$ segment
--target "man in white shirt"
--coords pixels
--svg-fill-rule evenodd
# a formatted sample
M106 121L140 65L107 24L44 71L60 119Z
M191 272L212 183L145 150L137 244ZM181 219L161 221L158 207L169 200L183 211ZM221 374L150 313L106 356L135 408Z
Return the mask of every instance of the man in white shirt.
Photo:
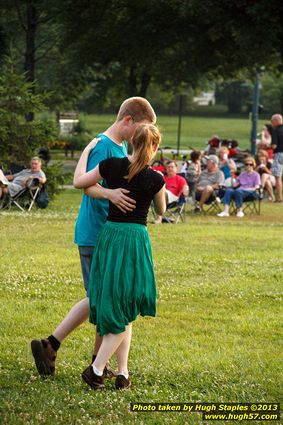
M46 178L45 174L41 169L41 159L37 157L32 157L30 165L31 169L25 169L13 175L4 175L0 169L0 200L4 194L8 193L12 196L14 196L24 188L29 186L34 179L38 179L39 183L43 184L46 182Z

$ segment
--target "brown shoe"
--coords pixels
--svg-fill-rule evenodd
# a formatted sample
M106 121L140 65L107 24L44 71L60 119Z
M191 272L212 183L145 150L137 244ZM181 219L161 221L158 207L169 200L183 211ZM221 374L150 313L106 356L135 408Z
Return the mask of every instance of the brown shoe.
M118 376L117 372L108 364L110 363L107 363L104 369L103 374L103 378L108 378L110 379Z
M82 374L82 378L92 389L97 390L101 390L105 388L104 382L104 378L103 376L99 376L95 374L91 365L84 370Z
M117 377L117 372L111 367L109 363L107 363L104 369L103 374L103 378L110 379L116 377ZM92 365L96 358L96 355L93 354L92 359L91 365Z
M131 383L130 379L125 378L125 376L123 375L118 375L115 381L115 387L117 390L126 389L130 388L131 387Z
M48 339L43 339L41 340L32 340L31 344L31 348L32 352L38 372L41 376L55 375L55 362L57 354L55 350L52 347Z

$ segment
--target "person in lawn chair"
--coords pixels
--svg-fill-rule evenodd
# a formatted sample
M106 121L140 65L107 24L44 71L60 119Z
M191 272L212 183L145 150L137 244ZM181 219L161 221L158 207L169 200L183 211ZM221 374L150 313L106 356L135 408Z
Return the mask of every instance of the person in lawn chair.
M40 157L32 157L30 164L30 169L25 169L13 175L5 175L0 169L0 200L6 193L13 197L19 193L22 189L26 187L30 187L34 183L34 179L37 179L36 183L44 184L46 182L46 178L45 174L41 169L42 163Z
M175 161L169 161L166 165L166 175L164 176L166 192L166 204L168 205L173 202L177 201L182 196L188 196L189 192L188 182L181 176L177 174L177 166ZM156 221L155 219L155 224L162 224L162 216L157 216Z
M202 171L201 175L196 183L196 195L195 197L197 202L195 206L194 213L200 213L203 209L204 204L213 200L215 196L215 190L219 189L219 185L220 186L224 184L224 176L223 172L219 168L219 158L215 155L209 155L206 159L206 169Z

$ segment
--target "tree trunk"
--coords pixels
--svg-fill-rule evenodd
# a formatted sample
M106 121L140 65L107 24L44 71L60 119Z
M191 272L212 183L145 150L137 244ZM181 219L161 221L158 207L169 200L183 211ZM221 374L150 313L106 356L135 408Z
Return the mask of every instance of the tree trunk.
M280 92L280 105L281 107L280 109L282 112L283 108L283 89L281 89Z
M37 23L36 10L33 0L27 0L26 19L26 44L25 61L26 81L33 83L35 78L35 39ZM26 116L27 121L32 121L34 118L34 113L30 112ZM34 92L34 88L32 88L32 92Z
M136 68L135 66L131 66L128 80L129 88L129 95L130 97L138 95L137 94L137 83Z
M139 96L144 97L146 97L147 90L149 86L151 80L151 76L145 71L142 73L140 89L139 94Z

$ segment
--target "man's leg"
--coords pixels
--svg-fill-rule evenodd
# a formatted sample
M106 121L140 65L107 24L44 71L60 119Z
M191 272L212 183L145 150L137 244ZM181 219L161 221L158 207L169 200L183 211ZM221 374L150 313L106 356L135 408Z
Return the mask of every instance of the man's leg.
M283 153L279 152L281 153L276 153L274 156L272 167L272 174L274 175L275 179L275 186L276 192L277 202L282 202L282 182L283 162Z
M202 190L201 197L199 202L199 206L202 210L202 208L205 203L210 197L213 193L213 187L211 186L206 186L203 191Z
M276 182L275 184L277 196L277 202L282 202L282 178L280 175L279 177L275 176L275 182Z
M170 198L171 194L173 198L174 195L170 193L167 189L165 189L166 205L167 207L168 203L172 202L171 200L170 202ZM157 224L162 224L162 220L163 216L161 215L156 215L156 217L154 223Z
M9 187L9 182L1 169L0 170L0 199L5 198L3 197L9 193L8 185Z
M67 336L88 318L89 314L89 298L85 298L78 302L69 312L55 330L48 338L41 340L33 340L31 343L31 348L39 374L44 376L54 374L55 372L55 363L57 352L60 347L61 343ZM94 247L79 247L82 272L85 289L87 290L89 281L89 277L93 252ZM97 346L102 343L100 336L98 339Z
M61 323L60 323L52 334L61 344L66 337L81 324L88 319L89 315L89 300L87 297L77 303L69 312L65 317Z

